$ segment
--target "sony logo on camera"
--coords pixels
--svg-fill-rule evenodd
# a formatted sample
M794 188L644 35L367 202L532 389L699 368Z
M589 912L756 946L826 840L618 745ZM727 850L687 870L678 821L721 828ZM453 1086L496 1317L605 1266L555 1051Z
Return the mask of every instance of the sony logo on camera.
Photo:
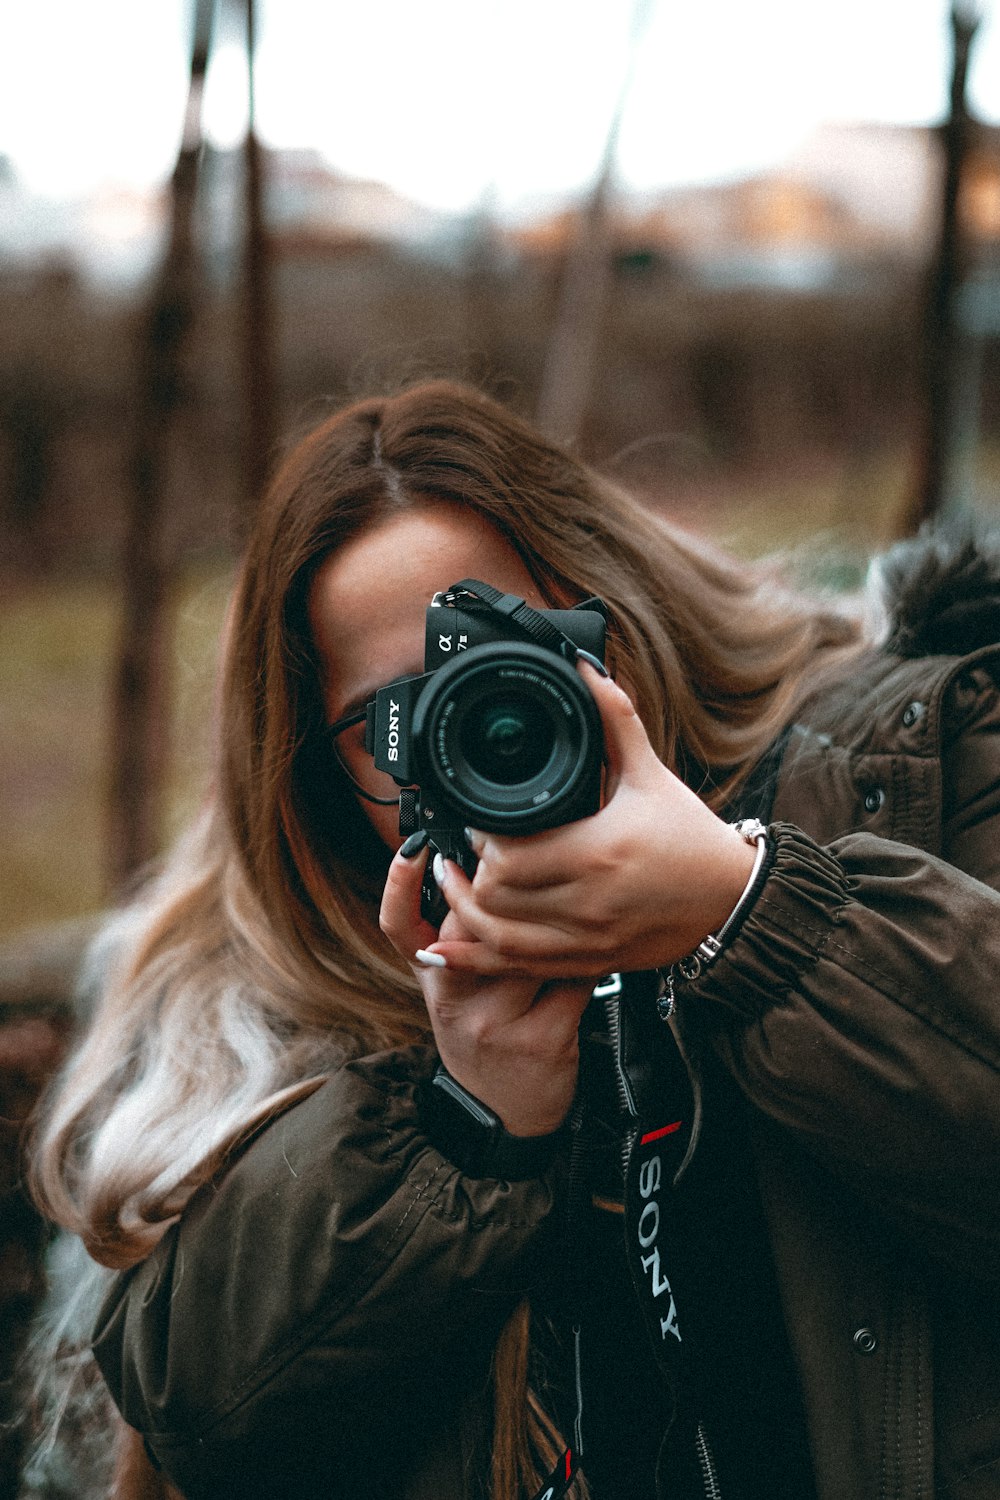
M402 786L411 785L415 779L411 762L411 740L409 732L413 701L425 679L422 675L399 680L376 694L374 714L366 731L366 747L380 769L389 771Z
M390 697L386 757L390 763L397 763L399 758L399 703Z

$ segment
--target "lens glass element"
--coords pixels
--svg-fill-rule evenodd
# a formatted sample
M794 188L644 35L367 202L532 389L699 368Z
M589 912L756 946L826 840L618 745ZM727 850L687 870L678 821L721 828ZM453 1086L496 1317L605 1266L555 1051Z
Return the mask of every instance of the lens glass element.
M412 714L413 764L426 807L460 825L467 823L487 831L529 833L586 815L598 806L601 762L601 725L594 700L574 667L553 652L532 642L498 641L475 646L430 675L418 696Z
M543 711L540 705L526 696L508 698L482 697L462 720L460 734L461 752L470 769L487 781L507 787L528 781L541 773L552 754L554 736L551 716Z

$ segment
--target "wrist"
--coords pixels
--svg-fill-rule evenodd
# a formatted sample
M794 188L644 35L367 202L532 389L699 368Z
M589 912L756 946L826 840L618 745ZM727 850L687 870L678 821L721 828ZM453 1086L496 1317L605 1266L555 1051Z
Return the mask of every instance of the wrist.
M517 1180L539 1175L551 1164L564 1133L564 1124L539 1134L516 1135L507 1130L500 1118L491 1108L452 1077L442 1062L422 1091L421 1111L431 1142L461 1170L472 1176Z
M693 912L684 952L695 951L701 942L722 929L744 896L755 865L756 845L743 838L736 825L722 823L717 826L717 837L713 842L710 855L706 850L700 880L692 882L691 897L692 905L697 904L697 913Z
M742 891L736 899L724 921L697 943L689 953L660 970L665 989L660 1002L661 1015L666 1018L673 1013L676 1000L676 986L679 981L690 982L698 978L720 955L736 937L743 922L754 904L768 874L772 849L765 825L756 819L745 819L731 825L745 845L754 847L752 856L748 847L749 865ZM748 862L745 858L743 864L746 870Z

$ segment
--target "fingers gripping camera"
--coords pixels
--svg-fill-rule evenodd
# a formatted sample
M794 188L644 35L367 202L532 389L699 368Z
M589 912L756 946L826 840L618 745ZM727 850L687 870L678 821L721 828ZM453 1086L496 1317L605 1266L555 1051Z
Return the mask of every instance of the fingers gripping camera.
M388 772L401 788L400 833L426 830L434 847L472 874L476 860L461 831L467 826L507 834L528 834L576 820L599 809L604 738L596 705L574 664L580 654L603 667L607 616L602 602L593 598L571 610L536 610L482 582L469 579L436 596L426 612L424 673L387 684L367 707L365 746L379 769ZM424 916L438 925L446 909L429 874L425 883Z

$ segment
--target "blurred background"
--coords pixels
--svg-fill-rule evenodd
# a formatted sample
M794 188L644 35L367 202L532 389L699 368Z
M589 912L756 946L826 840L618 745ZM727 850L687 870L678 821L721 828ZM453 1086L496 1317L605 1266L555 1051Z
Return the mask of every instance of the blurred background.
M282 443L331 404L414 375L452 373L478 381L687 522L754 552L812 539L832 582L853 582L869 550L942 503L991 505L1000 461L1000 27L988 1L902 0L681 4L676 0L392 0L347 8L305 0L99 0L88 6L11 7L0 65L0 508L3 647L0 651L0 776L4 785L0 935L91 911L161 845L191 809L205 756L215 641L239 533Z
M39 1230L17 1190L19 1126L69 1027L68 985L91 921L195 807L207 757L216 642L240 537L281 446L333 404L415 376L453 374L478 382L689 525L748 552L803 548L816 578L833 588L855 586L873 549L952 508L997 513L1000 447L1000 0L701 0L387 0L343 7L312 0L56 0L6 8L0 57L0 943L0 1208L17 1231L0 1235L0 1348L13 1349L38 1287ZM17 1442L0 1450L0 1498L13 1492Z

